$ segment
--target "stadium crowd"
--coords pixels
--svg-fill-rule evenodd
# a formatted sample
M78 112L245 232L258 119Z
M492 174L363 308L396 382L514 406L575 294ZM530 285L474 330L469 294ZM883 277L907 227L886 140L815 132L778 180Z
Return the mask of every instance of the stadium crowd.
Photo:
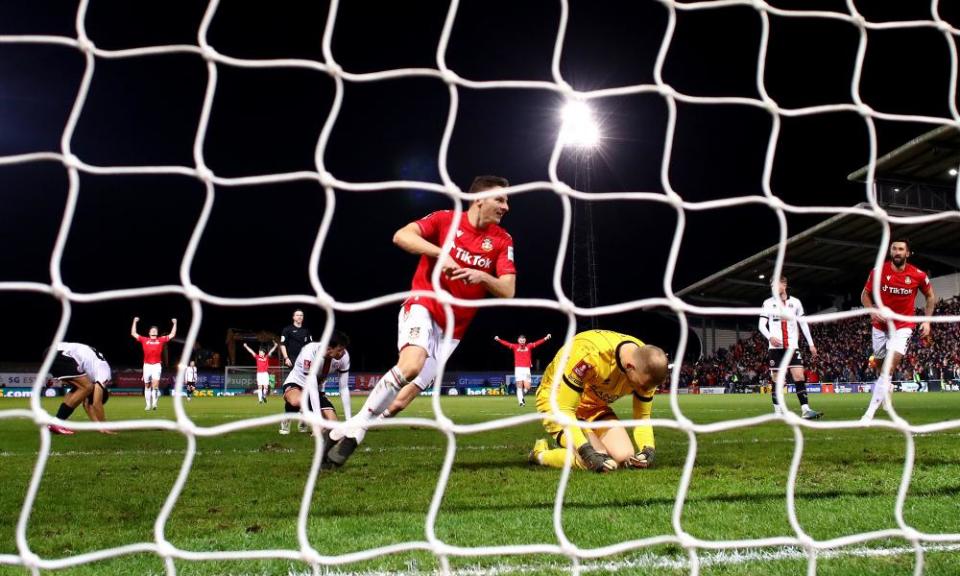
M819 356L811 360L806 344L802 344L807 382L865 382L875 380L877 373L867 365L871 352L871 327L865 316L828 323L810 325ZM733 389L769 384L769 370L767 352L768 344L763 336L756 332L731 346L717 351L716 355L704 357L695 363L685 363L681 371L680 386L723 386ZM893 376L894 381L918 380L922 381L939 380L960 382L960 323L934 323L933 328L933 340L931 345L923 347L917 334L912 337L907 356ZM935 315L960 315L960 296L938 302Z

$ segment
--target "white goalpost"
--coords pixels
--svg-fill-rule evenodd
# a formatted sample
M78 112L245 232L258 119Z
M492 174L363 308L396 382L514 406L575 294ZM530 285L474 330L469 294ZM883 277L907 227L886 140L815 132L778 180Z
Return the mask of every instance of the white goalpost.
M578 93L563 76L560 65L571 6L567 0L558 0L561 17L556 31L551 80L474 81L447 66L446 53L461 2L451 0L436 53L436 66L353 73L339 64L332 47L340 2L332 0L323 36L323 60L254 60L224 55L208 42L208 32L221 3L210 0L197 33L196 44L113 50L100 49L85 28L89 0L79 1L75 36L2 35L0 45L41 44L78 52L84 59L84 73L57 150L0 157L0 166L31 163L59 163L69 176L68 199L50 263L51 283L0 282L0 292L28 292L50 296L59 302L63 312L50 351L39 370L28 409L0 409L0 419L25 419L37 424L40 440L39 453L16 524L16 552L0 554L0 565L25 569L35 574L133 554L151 553L163 560L167 574L177 574L176 562L269 559L296 561L314 572L400 552L427 550L436 557L442 573L451 573L450 558L477 558L501 555L551 555L569 559L571 573L579 574L586 564L619 554L675 544L685 552L684 562L651 560L649 567L673 567L695 575L724 555L759 553L758 559L806 558L808 575L816 573L819 560L843 554L853 546L891 538L903 539L914 556L914 574L924 574L926 551L960 544L960 534L923 533L905 520L904 509L914 467L915 436L960 429L960 419L924 424L911 424L891 410L892 419L863 424L857 421L806 421L789 412L698 425L682 412L678 396L680 362L673 366L669 399L670 417L651 420L654 428L675 430L686 436L688 448L674 504L671 532L595 548L578 547L564 531L564 499L570 481L572 448L560 477L553 512L554 543L461 547L446 542L437 535L437 520L458 449L458 437L541 421L536 412L477 424L457 424L444 414L440 385L434 387L431 401L437 419L399 418L374 424L381 427L416 426L434 430L447 438L447 447L424 525L424 540L398 542L342 555L324 555L310 542L308 521L324 448L322 435L316 434L313 459L297 514L296 538L285 548L196 551L179 548L166 537L166 525L186 485L200 439L300 418L317 427L337 427L313 413L290 415L280 413L208 427L197 425L185 410L183 375L203 320L203 305L235 307L296 304L320 306L328 318L319 341L329 342L338 313L362 311L403 301L411 292L390 293L353 304L335 301L319 279L319 262L336 212L334 191L363 192L392 189L423 190L451 199L460 218L459 200L471 199L450 178L447 155L463 91L510 89L550 91L574 103L587 103L611 97L638 94L658 95L666 105L668 119L661 170L662 192L584 192L558 177L558 167L565 142L558 132L550 161L549 180L516 184L505 191L510 195L548 191L560 199L564 224L556 254L552 298L458 301L443 292L439 297L450 316L452 304L481 307L533 307L562 313L567 320L566 341L578 333L577 316L602 316L655 307L670 309L680 321L680 342L671 357L683 358L687 343L688 314L757 317L760 308L693 305L676 296L673 282L687 213L758 204L769 207L779 223L779 246L774 269L776 278L783 272L788 214L852 214L876 220L883 229L874 264L882 264L893 225L959 218L955 211L908 217L890 214L878 203L873 186L878 153L875 123L879 120L960 127L960 114L951 96L949 117L896 114L869 108L858 93L870 30L924 28L941 33L950 51L950 92L957 94L959 30L939 16L937 0L931 0L929 19L870 23L849 0L846 12L780 9L762 0L660 1L669 21L657 57L653 82ZM184 435L187 446L180 471L157 517L152 540L53 559L39 556L28 536L31 515L52 450L48 423L62 423L42 407L42 386L69 325L73 305L155 295L177 295L189 300L192 312L172 400L175 420L143 419L103 423L69 422L70 428L122 430L160 429ZM61 262L83 191L80 175L179 175L196 179L205 187L205 202L182 260L179 284L87 293L74 292L63 280ZM212 210L217 187L235 187L306 180L323 186L326 206L308 264L312 293L256 298L224 298L205 293L191 279L191 267ZM99 61L136 58L159 54L185 54L204 60L208 79L194 142L192 165L117 166L92 165L72 151L74 132L81 117ZM206 164L203 145L218 92L218 72L226 67L300 69L327 75L335 85L335 99L316 141L314 170L233 178L216 175ZM340 179L324 165L325 152L345 98L346 84L379 82L402 77L418 77L444 83L451 100L437 161L443 184L415 181L352 182ZM708 540L689 533L681 521L697 458L698 435L756 426L780 421L791 429L794 443L785 496L791 533L746 540ZM797 518L796 489L806 435L811 430L848 430L867 426L902 433L906 450L894 512L897 528L820 540L811 536ZM592 308L579 308L562 288L561 277L570 234L572 200L587 202L639 201L660 203L675 212L677 221L662 286L666 296ZM669 177L679 103L749 107L768 113L772 121L762 180L763 194L699 202L685 200L675 189ZM794 206L778 198L771 179L782 120L841 111L859 114L869 135L869 169L864 195L869 207ZM680 92L662 79L679 12L715 10L735 5L753 9L762 29L756 64L756 85L760 98L691 96ZM823 20L848 26L859 35L859 47L851 80L852 103L795 108L781 107L768 93L763 79L772 17ZM854 310L808 317L810 324L868 315L868 310ZM230 367L226 373L228 382L245 382L249 371ZM937 323L960 322L960 316L922 318ZM552 400L555 419L565 423L554 394ZM878 311L888 320L899 318L885 307ZM439 292L439 266L432 280ZM580 426L600 429L601 422ZM446 345L452 337L452 327L445 335ZM631 428L639 421L623 420Z

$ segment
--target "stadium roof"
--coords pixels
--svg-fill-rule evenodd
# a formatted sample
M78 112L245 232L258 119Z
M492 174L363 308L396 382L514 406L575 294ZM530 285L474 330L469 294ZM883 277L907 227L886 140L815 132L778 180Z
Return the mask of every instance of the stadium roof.
M858 289L875 259L883 228L877 220L859 215L839 214L787 239L783 272L789 279L791 292L824 295L831 294L843 295ZM950 169L960 167L960 130L952 126L943 126L921 135L878 159L875 172L877 199L889 214L896 216L913 216L957 209L955 197L956 174L950 174ZM678 291L676 295L693 303L707 305L758 306L770 293L769 283L779 247L775 245ZM893 226L892 235L909 237L913 254L911 261L935 276L960 269L960 217L948 220ZM868 167L864 166L848 176L851 181L866 181ZM869 204L863 203L860 207L869 209Z
M949 173L951 168L957 168L960 163L960 130L953 126L942 126L926 133L910 141L878 159L876 165L876 180L896 181L954 187L956 183L956 176ZM848 180L866 182L868 166L864 166L848 176Z
M864 281L875 258L882 231L880 222L868 217L840 214L787 239L783 273L788 277L792 293L808 293L814 289L819 293L843 294ZM758 306L770 293L769 280L776 260L778 246L774 245L758 253L678 291L676 295L695 304L714 305ZM910 237L913 251L912 262L936 275L960 268L960 224L955 220L896 226L892 229L894 234ZM887 209L890 214L900 216L915 215L915 212Z

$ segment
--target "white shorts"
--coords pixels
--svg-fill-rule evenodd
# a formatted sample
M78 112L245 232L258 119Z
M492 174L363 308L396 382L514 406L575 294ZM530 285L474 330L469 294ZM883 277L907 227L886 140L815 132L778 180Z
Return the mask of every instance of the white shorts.
M156 379L159 383L161 377L161 373L162 365L159 363L155 364L143 364L143 379L144 383L149 384L152 379Z
M449 346L442 349L443 331L434 320L427 309L419 305L411 305L409 311L402 307L398 317L398 337L397 341L398 351L410 345L417 346L427 351L428 357L421 372L413 381L421 390L426 390L434 384L438 367L439 358L447 360L459 344L459 339L452 339Z
M904 328L896 329L892 338L888 338L888 334L886 330L879 330L873 326L872 331L872 341L874 353L879 352L884 349L888 352L893 351L900 353L901 355L905 355L907 350L909 341L912 334L912 328Z
M515 367L515 380L519 382L520 381L531 382L531 373L529 367Z
M264 386L269 387L269 373L265 372L258 372L256 375L256 380L257 386Z

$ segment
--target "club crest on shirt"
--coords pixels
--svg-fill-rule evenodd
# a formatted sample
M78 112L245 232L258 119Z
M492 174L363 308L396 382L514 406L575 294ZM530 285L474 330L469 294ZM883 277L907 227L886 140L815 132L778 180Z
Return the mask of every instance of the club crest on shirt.
M583 379L585 375L593 369L593 367L585 361L582 360L576 364L572 371L579 379Z
M910 283L911 285L911 279L909 276L905 278L904 282L909 285Z
M456 237L459 238L463 235L463 231L459 229L456 232Z
M484 238L481 245L481 249L486 252L491 251L493 248L493 243L491 239L489 238Z
M886 277L886 281L889 281L891 277L892 276L888 275Z

